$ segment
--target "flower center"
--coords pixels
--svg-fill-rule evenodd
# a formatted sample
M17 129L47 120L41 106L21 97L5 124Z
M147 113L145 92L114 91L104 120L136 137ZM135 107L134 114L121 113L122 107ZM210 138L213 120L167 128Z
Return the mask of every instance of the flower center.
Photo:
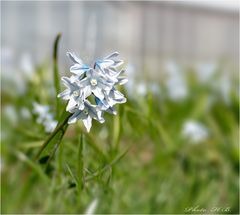
M91 79L90 83L91 83L92 86L96 86L97 84L97 80L95 79Z
M74 97L75 96L79 96L79 90L78 92L77 90L73 92Z

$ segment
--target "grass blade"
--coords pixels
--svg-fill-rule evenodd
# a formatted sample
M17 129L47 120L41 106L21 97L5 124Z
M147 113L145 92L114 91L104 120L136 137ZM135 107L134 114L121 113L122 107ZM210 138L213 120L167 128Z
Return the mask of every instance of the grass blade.
M79 193L80 193L83 187L83 167L84 169L83 160L83 134L81 134L79 144L78 156L77 169L77 173L78 185Z
M39 150L35 158L35 160L38 160L40 156L44 150L48 146L51 141L59 132L64 131L62 136L60 137L62 138L66 130L68 125L67 122L69 118L71 115L71 114L64 111L63 115L65 115L65 117L60 124L59 122L58 125L55 129L48 137L43 144ZM52 145L55 143L51 144Z
M87 181L91 180L100 175L104 172L110 168L123 158L127 153L129 150L131 146L129 146L129 147L114 159L108 164L103 167L102 169L98 170L94 173L91 176L87 177L85 181Z
M117 151L119 146L120 138L120 129L121 125L120 120L120 113L114 117L113 122L113 146L115 151ZM118 107L118 111L119 113L119 109Z
M54 138L55 138L54 144L51 150L51 151L49 150L50 153L48 153L49 155L49 157L47 161L47 165L45 166L48 166L55 153L59 146L63 137L68 126L68 124L66 124L58 133Z
M78 181L76 177L72 171L69 165L67 163L65 164L70 175L77 186L79 186Z
M57 96L60 92L60 86L59 77L58 60L58 49L59 41L61 37L61 34L59 33L56 38L54 43L53 54L53 66L54 80L54 84L56 96L56 112L57 118L59 118L60 112L60 102L58 98L57 97Z
M24 162L33 170L38 174L41 179L43 179L43 181L47 184L49 183L49 179L48 177L41 168L40 166L36 165L36 163L35 163L31 160L23 153L19 151L18 152L17 150L16 155L20 160Z
M95 151L106 161L108 161L108 157L102 150L99 146L99 144L98 144L96 139L92 134L87 132L84 130L79 126L77 127L77 131L83 133L86 138L85 139L87 144Z

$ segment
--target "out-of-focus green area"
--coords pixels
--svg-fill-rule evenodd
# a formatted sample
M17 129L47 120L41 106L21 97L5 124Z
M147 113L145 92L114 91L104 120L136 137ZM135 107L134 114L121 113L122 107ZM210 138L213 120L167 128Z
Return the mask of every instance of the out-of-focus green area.
M44 126L37 122L37 117L33 110L33 102L49 106L49 111L55 116L55 94L51 68L47 65L41 65L34 69L34 73L31 78L25 78L23 93L17 90L14 82L4 80L2 84L1 127L1 207L2 213L85 213L92 201L97 200L95 213L195 213L190 209L195 207L207 209L207 213L239 213L239 186L238 182L239 160L238 143L239 139L239 80L231 76L227 79L221 77L234 71L223 71L223 65L217 66L212 76L203 81L199 79L195 70L191 68L182 68L178 74L174 68L170 66L169 71L158 71L166 74L159 82L155 82L131 75L133 71L129 71L129 83L124 90L129 102L118 106L118 116L105 115L106 122L102 124L94 121L91 133L86 133L81 123L69 126L60 146L50 163L49 168L45 171L42 164L33 160L34 156L47 136ZM84 146L81 152L80 142ZM64 104L61 100L61 107L64 108ZM79 171L83 164L83 172ZM83 132L83 142L80 138ZM178 80L174 79L179 76Z

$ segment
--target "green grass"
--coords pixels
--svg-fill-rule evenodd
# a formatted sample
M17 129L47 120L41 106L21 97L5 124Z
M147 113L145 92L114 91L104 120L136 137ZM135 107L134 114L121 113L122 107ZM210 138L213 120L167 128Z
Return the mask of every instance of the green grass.
M27 88L24 95L14 94L4 88L2 92L2 134L1 157L3 165L1 175L1 213L83 213L92 201L97 198L99 202L95 213L186 213L186 208L199 206L207 209L210 214L214 207L223 208L230 207L230 213L239 213L239 186L238 182L239 166L238 140L239 134L239 97L233 89L229 104L225 103L217 92L212 91L210 85L201 84L189 77L190 95L184 100L177 102L171 101L164 92L160 95L154 95L149 91L146 96L129 97L127 103L118 106L118 116L105 115L106 121L103 125L95 121L90 133L86 133L81 122L68 127L61 142L52 159L41 164L33 159L48 136L41 125L36 123L36 118L33 114L26 120L21 115L21 108L25 107L31 110L33 101L49 105L54 113L58 107L64 109L65 105L61 100L56 106L54 84L58 87L56 75L53 82L51 74L47 74L46 66L39 66L33 79L27 83ZM188 119L193 119L204 123L209 130L209 138L198 144L193 144L181 136L182 125ZM3 109L8 105L13 105L17 114L16 122L11 122ZM208 103L209 95L214 95L214 99L210 107ZM53 144L58 142L54 139Z

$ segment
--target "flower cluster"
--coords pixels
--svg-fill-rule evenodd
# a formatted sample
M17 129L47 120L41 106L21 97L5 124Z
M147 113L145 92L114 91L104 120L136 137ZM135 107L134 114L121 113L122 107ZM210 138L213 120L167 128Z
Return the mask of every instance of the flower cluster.
M66 111L73 113L67 122L70 124L75 122L80 119L82 120L88 132L89 132L92 125L92 118L102 123L105 121L103 117L103 112L108 112L112 114L117 114L114 105L120 103L125 103L126 99L123 94L116 89L116 85L121 85L125 84L128 80L121 74L125 71L119 68L123 65L123 61L118 59L118 53L116 52L113 53L101 60L97 60L94 64L93 68L85 64L73 53L68 52L67 55L72 61L74 65L70 67L71 77L62 77L62 81L66 88L63 92L57 96L61 98L68 101Z

